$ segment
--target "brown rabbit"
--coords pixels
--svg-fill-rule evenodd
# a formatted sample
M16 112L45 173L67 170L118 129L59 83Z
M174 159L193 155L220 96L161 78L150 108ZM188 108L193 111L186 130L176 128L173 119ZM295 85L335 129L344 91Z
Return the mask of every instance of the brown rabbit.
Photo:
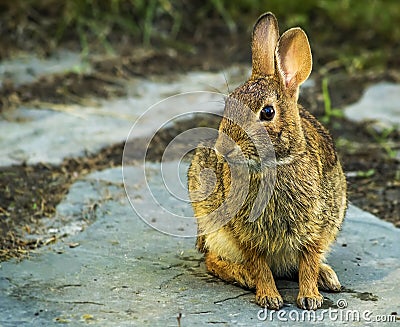
M278 25L273 13L266 13L260 17L254 27L252 38L252 73L250 79L227 96L223 117L216 142L208 146L204 144L197 147L188 172L188 184L191 201L198 224L197 248L205 254L205 261L208 271L226 281L256 290L256 301L259 305L274 309L282 308L283 302L274 281L274 276L284 276L299 272L299 291L297 303L300 308L315 310L321 306L323 299L317 288L339 292L341 286L334 270L323 261L340 228L346 211L346 181L331 138L326 129L309 113L298 104L299 87L309 76L312 66L311 51L306 34L299 28L292 28L279 37Z

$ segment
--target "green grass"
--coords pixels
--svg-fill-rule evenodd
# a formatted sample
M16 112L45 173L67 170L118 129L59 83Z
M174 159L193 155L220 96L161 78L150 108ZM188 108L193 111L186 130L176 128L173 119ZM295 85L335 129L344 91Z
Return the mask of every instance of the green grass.
M390 136L397 130L393 127L390 127L382 129L381 131L377 131L373 128L372 127L368 129L369 134L375 139L375 140L383 149L386 153L389 158L396 158L397 154L397 150L393 149L392 145L390 141Z
M368 169L370 170L362 171L357 171L357 175L356 176L360 178L367 178L371 177L375 175L376 171L375 169Z
M335 108L332 108L331 104L331 100L328 87L328 79L329 78L325 77L322 80L322 92L324 103L324 114L321 118L321 121L327 124L331 123L333 118L343 118L344 116L343 111L339 109Z
M274 0L240 0L236 1L218 0L193 1L187 0L70 0L66 1L52 0L25 0L23 1L5 1L0 4L0 19L3 23L0 29L2 33L14 33L17 42L23 43L23 35L39 42L50 43L55 47L68 38L75 38L79 40L83 54L89 54L93 42L100 44L106 52L113 52L110 38L117 33L125 34L132 37L142 45L149 47L161 40L171 44L180 37L181 33L193 34L200 25L206 24L208 19L218 20L226 27L227 33L235 33L239 30L249 31L257 16L266 11L273 11L280 21L281 29L296 25L300 25L314 35L316 42L329 43L329 36L337 43L345 35L358 38L362 47L365 43L378 46L375 50L363 49L349 54L338 49L339 56L346 66L358 68L367 67L370 60L379 60L384 50L379 48L382 43L394 43L400 39L400 30L397 25L400 20L400 6L398 0ZM342 35L336 35L337 30L341 31Z

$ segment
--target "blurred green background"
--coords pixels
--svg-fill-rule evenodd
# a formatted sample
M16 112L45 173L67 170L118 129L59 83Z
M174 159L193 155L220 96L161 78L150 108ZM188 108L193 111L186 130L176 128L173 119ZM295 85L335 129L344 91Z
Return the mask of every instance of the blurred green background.
M252 25L260 14L266 11L272 11L277 16L282 30L292 26L300 26L307 30L313 47L324 49L324 54L318 60L321 65L337 60L348 69L361 69L373 67L385 67L389 65L398 65L400 32L400 0L263 0L259 1L245 0L232 1L222 0L189 1L167 0L73 0L67 1L49 0L0 1L0 31L2 38L0 58L7 57L20 50L49 54L56 48L73 40L78 43L83 54L87 55L96 51L113 53L116 44L124 40L136 46L159 49L172 48L184 53L196 53L196 49L203 46L216 47L225 39L243 36L249 37Z

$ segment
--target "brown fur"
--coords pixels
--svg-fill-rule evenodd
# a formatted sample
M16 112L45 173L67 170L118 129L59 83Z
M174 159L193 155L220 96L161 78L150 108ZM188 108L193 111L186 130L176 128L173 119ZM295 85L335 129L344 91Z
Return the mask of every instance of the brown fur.
M229 95L219 130L220 135L214 144L202 145L197 148L188 173L188 185L193 208L198 221L198 249L205 253L207 269L213 274L229 282L256 289L256 300L259 305L278 310L283 305L283 301L276 287L273 276L284 276L295 272L299 273L299 293L297 301L298 306L305 309L316 309L321 306L323 299L318 290L318 285L324 289L339 291L341 286L333 269L324 263L324 257L340 229L346 209L346 181L330 135L317 120L297 103L299 85L307 78L311 70L311 53L307 38L300 28L291 29L278 38L274 35L279 35L276 19L271 13L266 13L257 21L253 34L253 70L251 78ZM269 153L257 153L257 142L267 143L266 130L275 151L276 165L257 166L261 156ZM273 120L262 123L263 130L259 129L258 112L266 105L272 105L276 112ZM254 205L260 197L265 200L258 219L249 220ZM205 169L212 169L216 178L210 179L200 174ZM269 59L274 52L274 63ZM229 135L231 141L223 135Z

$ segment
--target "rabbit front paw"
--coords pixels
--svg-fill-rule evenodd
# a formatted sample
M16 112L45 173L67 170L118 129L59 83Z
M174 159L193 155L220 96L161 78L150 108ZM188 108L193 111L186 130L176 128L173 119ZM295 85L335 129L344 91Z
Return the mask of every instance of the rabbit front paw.
M297 304L301 309L308 310L315 310L321 307L323 302L323 296L318 292L317 294L303 295L299 294L297 300Z
M279 293L275 293L269 294L270 293L264 290L257 290L256 295L256 303L261 306L267 308L271 310L279 310L283 305L283 300Z

